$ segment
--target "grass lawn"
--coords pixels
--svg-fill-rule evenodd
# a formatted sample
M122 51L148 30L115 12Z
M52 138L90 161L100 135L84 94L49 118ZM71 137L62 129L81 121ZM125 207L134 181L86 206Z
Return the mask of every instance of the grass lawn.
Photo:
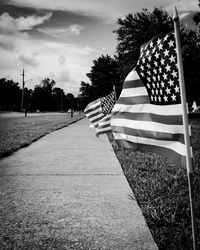
M192 234L190 214L189 197L188 184L186 170L177 167L176 165L170 164L162 157L152 153L148 153L134 152L130 149L118 148L114 142L112 137L110 134L109 138L112 143L114 149L119 160L125 175L132 189L138 203L144 215L146 221L160 250L174 250L172 249L188 250L192 249ZM192 132L192 142L194 158L194 182L193 182L195 197L195 209L197 225L198 245L198 249L200 249L200 120L191 120Z
M37 140L43 136L51 132L66 126L84 116L76 115L76 114L71 118L69 114L61 113L62 114L48 115L42 115L22 117L0 117L0 158L4 156L8 155L13 152L20 148L28 145L32 142Z

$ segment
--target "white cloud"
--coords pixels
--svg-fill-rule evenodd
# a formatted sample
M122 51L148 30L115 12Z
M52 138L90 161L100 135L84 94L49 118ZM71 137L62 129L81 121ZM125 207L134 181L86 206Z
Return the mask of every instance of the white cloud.
M179 15L180 20L187 18L190 14L189 12L185 12Z
M72 34L79 35L80 34L81 26L76 24L72 25L71 24L69 28L70 28L71 35Z
M10 49L12 49L12 45L15 46L14 54L9 48L3 48L6 46L0 44L1 57L0 58L0 75L3 77L10 75L14 81L20 82L22 81L20 73L24 67L25 71L25 80L32 78L34 81L26 83L28 88L32 88L42 80L47 77L55 79L59 86L63 88L65 92L70 92L76 94L78 93L80 82L86 80L86 74L90 69L90 63L96 56L95 51L89 46L82 47L75 44L65 43L61 43L54 41L50 41L38 39L33 39L29 36L25 36L20 33L10 34L0 34L0 41L4 41L4 45L7 41L12 41Z
M65 70L60 71L62 72L58 72L58 74L56 78L57 81L60 82L70 82L70 71L65 69Z
M32 66L30 67L35 67L39 65L39 62L35 59L33 55L20 55L19 57L19 61L21 62L23 67Z
M81 31L81 30L83 27L77 24L73 24L68 27L62 28L38 28L38 32L39 31L47 35L49 35L57 38L61 38L61 37L63 38L71 36L76 36L80 35Z
M198 11L198 1L193 1L184 0L177 2L178 1L174 2L176 1L170 1L172 2L168 4L167 3L165 8L170 14L174 14L175 10L175 6L176 6L178 13L184 12L197 11Z
M65 65L66 59L64 55L59 55L58 60L60 66Z
M30 30L34 27L45 22L45 21L49 20L52 15L52 13L49 13L43 16L38 16L34 15L26 17L22 17L14 18L10 16L7 12L4 12L0 17L0 29L7 33L13 32L14 33L18 31L25 31Z

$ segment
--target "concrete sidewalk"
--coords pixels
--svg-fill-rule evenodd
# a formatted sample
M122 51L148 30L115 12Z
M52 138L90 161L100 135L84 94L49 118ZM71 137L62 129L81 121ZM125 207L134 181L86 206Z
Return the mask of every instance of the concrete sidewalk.
M140 249L153 250L157 248L136 201L128 198L132 192L121 169L118 161L106 136L102 135L99 140L89 128L87 118L76 123L47 135L39 140L9 156L0 160L0 197L1 201L0 208L0 249L89 249L106 249L125 250Z

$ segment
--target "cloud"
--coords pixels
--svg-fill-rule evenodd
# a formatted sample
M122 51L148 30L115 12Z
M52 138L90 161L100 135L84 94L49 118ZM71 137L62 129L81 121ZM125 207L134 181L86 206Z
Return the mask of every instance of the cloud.
M174 12L175 7L176 5L176 7L179 13L180 12L197 11L198 9L198 1L193 1L183 0L178 2L171 1L171 5L170 3L166 8L166 10L173 12Z
M180 20L187 18L190 14L190 12L184 12L179 15Z
M38 28L37 30L42 33L46 35L55 37L56 38L67 37L72 36L76 36L80 35L81 31L81 30L83 27L77 24L73 24L66 27L55 27L51 28L51 27Z
M63 55L60 55L58 59L59 64L60 66L65 65L66 59Z
M25 55L21 55L20 54L19 59L22 63L23 66L28 66L26 65L33 67L35 67L39 65L39 62L32 56Z
M70 74L69 70L61 70L63 71L59 72L57 78L56 76L56 81L61 82L69 82L70 80Z
M11 43L7 41L0 41L0 47L4 49L4 50L13 51L15 48L14 44Z
M44 23L46 21L50 19L52 15L52 13L47 13L47 14L43 16L39 16L33 15L26 17L20 16L22 17L15 18L11 17L8 12L4 12L0 17L0 28L3 32L8 33L14 33L18 31L27 31L33 29L34 27Z
M70 33L72 34L79 35L80 33L80 31L82 27L80 25L74 24L75 25L70 25L69 30L70 28Z

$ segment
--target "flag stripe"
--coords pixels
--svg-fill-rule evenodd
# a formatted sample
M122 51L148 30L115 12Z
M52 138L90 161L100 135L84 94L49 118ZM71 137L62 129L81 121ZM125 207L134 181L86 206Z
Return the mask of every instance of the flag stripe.
M124 82L123 90L126 90L126 88L132 88L133 84L135 87L144 87L143 83L142 85L141 82L140 78L133 80L127 80L127 78L125 84Z
M179 142L184 144L184 135L182 134L176 133L178 134L172 133L174 134L164 132L160 132L147 130L139 130L134 128L118 126L116 132L119 133L123 134L123 133L130 136L130 135L137 136L145 138L145 137L151 139L161 140L174 141L179 141ZM113 132L115 132L115 130L113 127Z
M94 127L98 127L99 123L103 118L103 117L104 116L100 117L94 121L90 121L93 123Z
M124 126L136 129L143 130L153 131L157 131L161 133L170 133L174 134L178 133L183 134L183 130L182 125L171 125L160 123L159 123L152 121L142 121L125 119L126 118L122 119L116 118L112 120L112 126Z
M165 116L149 113L137 113L125 112L121 112L116 116L120 119L138 120L141 121L152 121L152 120L156 122L162 123L165 118L165 120L165 124L178 125L182 125L182 116L180 115L177 116L173 115L172 116L168 115L166 120L165 117L166 118ZM117 113L118 112L113 112L112 114L114 117Z
M95 122L97 120L102 119L102 118L104 115L99 111L97 112L95 112L97 113L90 116L89 114L88 118L91 122Z
M118 133L114 133L115 139L121 139L129 141L134 143L141 144L145 144L150 145L158 147L166 148L174 150L175 152L181 155L186 155L186 150L185 145L179 142L175 141L159 140L152 139L150 138L146 138L129 135L122 134Z
M108 114L107 116L102 119L99 123L97 130L97 134L101 134L109 132L111 132L111 126L110 122L111 114Z
M100 113L101 109L101 106L98 104L97 106L90 108L86 111L85 110L85 114L89 116L90 115L91 116L97 112L98 110Z
M123 90L123 92L122 92L120 97L122 98L125 97L132 96L130 97L139 96L143 96L147 95L147 92L145 88L143 87L138 87L134 86L134 88L130 88L130 87Z
M111 127L108 127L104 128L98 129L98 133L99 135L102 134L110 132L112 132L112 131Z
M173 149L164 148L159 146L150 145L144 144L140 144L139 146L139 150L140 150L144 152L148 151L149 152L156 153L165 156L169 161L174 163L178 165L182 165L182 166L186 167L186 157L176 153ZM127 148L131 148L136 151L137 150L138 150L138 145L139 144L128 141L118 139L117 141L116 141L119 146L125 147Z
M169 105L164 105L166 106L147 104L143 103L132 105L125 104L121 104L120 99L114 107L112 112L128 112L126 111L133 113L153 113L159 115L165 116L165 120L167 116L176 115L180 116L181 114L180 110L181 106L180 104L176 104L172 107Z
M100 98L88 104L84 111L85 114L89 120L95 128L97 127L99 122L104 116L104 114L102 112L100 100Z
M135 96L134 99L130 96L131 97L124 97L120 98L120 101L119 99L118 104L127 104L131 105L129 104L133 105L140 104L145 102L147 103L149 102L149 98L146 96Z

